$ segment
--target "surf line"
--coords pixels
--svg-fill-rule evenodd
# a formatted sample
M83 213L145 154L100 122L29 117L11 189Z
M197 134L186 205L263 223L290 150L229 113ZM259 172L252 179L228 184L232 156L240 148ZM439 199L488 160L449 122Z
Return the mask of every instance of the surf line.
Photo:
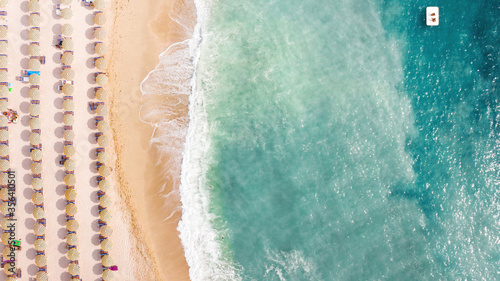
M8 242L10 253L7 255L8 259L4 260L3 268L7 262L10 266L7 270L13 274L11 275L16 275L16 251L21 249L21 241L15 239L16 235L16 226L17 220L15 217L17 201L15 194L16 192L16 176L15 171L10 170L8 173L8 180L7 184L8 192L8 207L6 216L7 220L7 226L6 233L9 233Z

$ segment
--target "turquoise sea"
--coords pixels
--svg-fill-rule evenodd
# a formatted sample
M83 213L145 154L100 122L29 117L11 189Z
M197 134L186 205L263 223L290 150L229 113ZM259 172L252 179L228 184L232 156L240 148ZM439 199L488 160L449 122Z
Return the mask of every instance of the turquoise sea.
M189 128L183 161L180 193L183 205L183 216L179 228L193 280L500 280L500 92L499 88L500 6L498 1L488 0L467 1L299 0L197 0L198 22L193 39L188 43L195 69L192 85ZM440 25L432 28L425 25L426 6L439 6Z

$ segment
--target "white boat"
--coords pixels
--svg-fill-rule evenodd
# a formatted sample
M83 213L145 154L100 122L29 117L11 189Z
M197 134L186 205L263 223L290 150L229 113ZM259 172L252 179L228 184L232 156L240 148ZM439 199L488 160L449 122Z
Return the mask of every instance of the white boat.
M429 26L438 26L439 24L439 8L437 7L427 7L426 10L426 25Z

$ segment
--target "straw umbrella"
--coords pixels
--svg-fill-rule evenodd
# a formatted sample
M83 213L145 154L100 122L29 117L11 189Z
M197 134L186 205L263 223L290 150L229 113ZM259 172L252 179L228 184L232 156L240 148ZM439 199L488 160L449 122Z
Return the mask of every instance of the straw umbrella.
M65 208L66 214L69 216L74 216L77 212L77 208L75 204L71 203L69 204L67 204Z
M94 0L94 8L100 10L104 10L105 8L105 4L106 4L104 0Z
M62 71L62 77L67 80L73 80L75 76L75 74L74 70L70 68L67 68Z
M40 76L38 74L34 73L29 76L29 81L31 85L39 85L40 81Z
M106 105L102 104L100 104L96 109L96 114L100 116L106 116L108 112Z
M109 281L113 280L114 276L114 274L111 270L107 269L104 272L103 270L102 277L103 281Z
M2 114L1 116L0 114L0 126L3 127L7 126L8 124L8 118ZM2 107L2 110L0 110L0 111L5 111L7 109L5 107L5 110L3 109L3 105Z
M32 187L36 190L41 190L43 187L43 181L39 178L33 178L31 183Z
M8 3L8 0L0 0L0 8L4 8L7 7Z
M108 252L112 250L112 247L113 245L109 238L108 240L107 238L105 239L103 239L100 244L102 250Z
M105 70L107 66L107 64L104 58L99 58L95 59L94 63L96 68L98 68L100 70Z
M111 200L109 196L108 195L104 195L99 198L99 206L100 204L103 208L107 208L111 206Z
M39 271L36 275L36 281L48 281L48 277L47 273L43 271Z
M6 249L5 247L3 251L2 255L3 253L3 258L8 261L10 259L9 255L11 254L11 250L10 247L6 247Z
M102 135L98 138L97 142L99 146L104 147L108 146L109 144L109 140L106 135Z
M99 167L99 171L98 169L99 175L100 175L104 177L109 176L111 172L111 169L106 165L101 165L103 166Z
M37 14L31 14L29 17L29 24L32 26L39 26L40 24L40 16Z
M41 123L39 118L33 117L35 118L31 118L29 122L30 128L33 130L40 129L41 127Z
M29 93L29 95L30 99L37 100L41 99L40 98L40 92L38 88L30 88Z
M29 138L29 140L32 145L36 145L40 144L41 140L40 135L37 133L32 133Z
M7 82L8 78L8 72L5 70L1 70L0 73L0 81L3 82Z
M71 145L67 145L65 146L64 146L63 150L63 154L69 157L70 157L74 156L75 152L76 152L74 147Z
M73 100L64 100L63 103L63 109L66 111L73 111L75 109L75 105Z
M66 125L74 125L74 116L70 114L65 114L63 117L63 123Z
M45 227L43 224L42 224L39 223L35 224L33 228L35 235L40 236L44 235L45 233L46 228Z
M71 24L65 24L61 26L61 34L63 34L65 36L71 36L73 32L73 28Z
M104 40L106 37L106 33L104 29L100 27L98 27L94 29L94 37L98 40Z
M9 146L4 144L0 145L0 156L4 157L8 155L9 155Z
M40 105L38 104L30 104L29 107L29 112L31 116L39 116L40 112Z
M105 133L106 132L109 130L109 126L107 122L103 120L104 121L99 121L97 125L97 129L101 132Z
M108 180L104 179L105 180L101 180L98 185L100 190L104 192L107 192L109 190L110 186L110 184Z
M64 183L65 181L66 185L70 186L74 185L76 181L76 177L72 174L66 174L64 178Z
M72 2L72 0L61 0L61 4L70 5Z
M67 244L71 246L74 246L78 244L78 238L77 234L72 233L67 235Z
M0 85L0 97L7 97L9 93L9 91L8 87L4 85ZM5 57L0 57L0 62L1 60Z
M74 261L78 260L79 257L79 253L77 249L73 248L69 250L67 254L68 258L70 261Z
M97 12L99 13L95 13L94 19L94 23L97 25L104 25L106 22L106 17L104 13L102 12Z
M114 261L112 257L110 255L106 255L102 257L102 265L105 267L109 267L114 265Z
M10 263L5 263L4 266L4 272L7 276L11 276L15 271L16 267Z
M30 0L28 4L28 8L30 12L39 12L40 10L40 5L38 0Z
M35 250L40 251L44 251L46 248L46 242L42 239L38 239L34 242L34 246Z
M7 230L9 229L8 227L10 223L9 220L9 218L5 217L1 220L0 224L3 230Z
M68 265L68 271L70 275L79 275L80 273L80 268L78 264L72 263Z
M8 176L8 174L6 173L0 173L0 184L3 185L7 184L9 179ZM0 131L4 131L5 130L0 130Z
M4 281L17 281L17 279L13 277L6 277L8 278Z
M95 53L102 56L106 54L107 49L105 44L101 42L97 43L95 45L94 51L95 49Z
M45 255L41 254L43 255L37 255L35 259L35 264L39 267L43 267L47 265L47 260L45 256Z
M3 25L1 26L0 27L0 37L1 39L6 38L8 33L7 26Z
M97 156L97 160L102 163L106 163L109 159L109 155L104 151L102 152L100 152Z
M105 209L101 211L99 215L101 220L107 223L108 222L111 220L112 216L110 211L106 209Z
M74 46L73 41L71 38L68 38L64 39L62 43L62 47L64 50L69 51L73 50Z
M30 59L28 65L28 67L32 70L36 71L40 70L41 65L40 60L36 59Z
M35 205L39 205L43 203L44 201L43 195L39 192L34 192L32 196L32 200Z
M42 158L42 151L39 149L33 149L30 153L31 159L35 161L40 161Z
M102 73L99 73L96 77L96 83L102 86L106 85L108 83L108 79L106 75Z
M72 18L73 14L72 9L68 7L69 8L65 8L61 10L61 17L64 19L68 19Z
M112 230L110 226L106 225L104 225L100 228L100 232L103 237L108 237L112 234Z
M40 38L40 31L37 29L33 28L28 32L28 36L29 40L34 41L38 41ZM37 0L36 2L38 2Z
M36 207L33 212L33 215L37 220L40 219L44 218L45 214L44 210L40 207Z
M107 94L106 90L102 88L98 88L95 93L96 94L96 98L101 101L105 101L107 98Z
M8 160L0 160L0 170L6 172L4 171L8 171L10 167L10 164Z
M78 221L77 221L73 219L72 220L68 220L66 224L68 231L77 231L79 227L79 225Z
M6 99L2 99L1 101L0 99L0 112L6 111L7 109L8 103ZM5 118L6 122L8 121L6 115L5 117L2 113L2 118ZM4 126L3 121L2 121L0 126L4 127L7 125L5 124Z
M31 165L31 170L33 174L40 174L42 170L42 164L39 162L33 162Z
M71 201L75 200L76 198L77 193L75 189L73 188L68 188L65 193L65 196L66 200Z
M37 44L31 43L28 48L28 52L30 56L39 56L40 54L40 48Z
M72 53L70 52L64 52L62 56L61 55L61 60L64 65L69 65L73 63L74 59L74 57Z
M0 199L4 201L9 201L10 198L8 188L1 188L0 191Z
M0 211L3 215L7 215L9 213L9 209L8 202L2 202L4 203L0 204Z
M6 41L0 41L0 53L6 53L8 48L8 45Z
M9 135L7 130L3 129L1 130L0 131L0 141L4 141L8 140Z
M64 84L62 88L62 92L66 95L72 95L74 92L74 86L72 84L68 83Z
M71 159L67 159L64 164L65 169L68 171L73 171L75 168L75 161Z
M75 138L75 134L73 130L65 130L63 134L63 138L67 141L73 141Z
M2 243L5 245L9 245L9 243L10 233L3 233L1 237Z

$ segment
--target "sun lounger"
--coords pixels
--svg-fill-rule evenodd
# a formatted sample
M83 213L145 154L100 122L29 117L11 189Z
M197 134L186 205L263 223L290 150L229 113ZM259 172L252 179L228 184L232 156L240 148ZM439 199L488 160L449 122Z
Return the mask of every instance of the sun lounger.
M46 226L46 219L44 218L42 219L38 219L37 222L38 223L43 225Z
M64 141L64 145L66 146L67 145L73 145L73 142L71 141Z
M7 16L7 11L0 11L0 16Z
M31 104L40 104L40 100L31 100Z
M73 96L63 96L63 100L73 100Z
M97 123L104 120L104 117L102 116L98 116L94 118L95 121L95 125L97 125Z
M101 132L97 132L96 134L95 132L95 136L96 142L98 138L102 135L104 134Z
M29 77L23 76L17 76L16 79L16 81L25 82L29 82Z

